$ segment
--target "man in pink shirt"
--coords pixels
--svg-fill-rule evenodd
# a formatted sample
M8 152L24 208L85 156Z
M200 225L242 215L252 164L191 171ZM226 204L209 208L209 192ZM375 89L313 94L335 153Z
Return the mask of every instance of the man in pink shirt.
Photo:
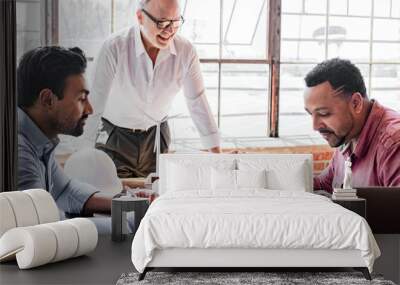
M332 192L334 188L342 186L344 177L344 166L347 159L352 161L352 188L367 186L400 186L400 113L394 111L381 105L377 101L368 99L366 92L365 84L359 69L348 60L336 58L322 62L307 74L305 80L307 87L304 95L305 109L312 117L314 130L318 131L327 141L331 147L337 148L327 168L318 176L314 178L314 190L320 189Z

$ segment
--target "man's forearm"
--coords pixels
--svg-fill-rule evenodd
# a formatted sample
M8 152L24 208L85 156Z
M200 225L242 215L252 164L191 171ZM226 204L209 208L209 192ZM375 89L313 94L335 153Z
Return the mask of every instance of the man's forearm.
M111 203L112 197L104 194L98 193L96 193L90 197L85 203L83 212L85 215L89 215L95 213L111 213Z

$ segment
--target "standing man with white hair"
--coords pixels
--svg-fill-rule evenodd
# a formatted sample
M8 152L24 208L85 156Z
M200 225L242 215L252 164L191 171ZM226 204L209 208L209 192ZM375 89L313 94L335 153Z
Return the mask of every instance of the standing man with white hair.
M183 86L184 93L190 113L199 133L204 147L212 152L220 153L220 140L219 133L206 97L198 56L192 44L177 33L184 20L180 13L178 0L141 0L136 13L139 25L113 35L105 42L98 56L95 68L92 89L95 113L102 114L102 126L96 141L96 148L103 150L113 159L120 177L143 177L156 170L156 157L153 151L156 133L156 121L160 122L167 116L174 98ZM161 153L167 152L170 141L170 135L167 120L161 124Z

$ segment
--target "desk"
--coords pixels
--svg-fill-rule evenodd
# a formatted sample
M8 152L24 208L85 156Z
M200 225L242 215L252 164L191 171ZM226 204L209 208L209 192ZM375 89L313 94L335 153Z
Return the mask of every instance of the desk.
M4 263L0 263L0 284L4 285L13 284L115 284L122 273L135 271L130 257L133 235L129 236L124 242L112 242L110 235L99 236L99 240L95 250L87 255L54 263L31 269L25 270L19 270L16 261Z

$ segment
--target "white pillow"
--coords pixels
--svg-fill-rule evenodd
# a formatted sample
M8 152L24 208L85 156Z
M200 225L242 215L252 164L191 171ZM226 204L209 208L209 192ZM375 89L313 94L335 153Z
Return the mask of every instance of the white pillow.
M242 170L220 169L212 168L212 186L213 190L221 191L224 190L234 191L239 189L258 188L267 188L266 170Z
M220 169L212 168L212 189L215 190L227 190L231 191L236 190L236 170L228 169Z
M266 177L267 172L264 168L263 170L236 170L237 182L237 187L238 189L247 188L267 188L267 175Z
M198 166L187 164L183 164L169 163L168 166L167 191L183 191L197 189L211 189L211 167L203 166Z
M284 170L280 169L268 169L267 173L268 187L269 189L280 190L298 191L302 191L307 192L306 166L304 162L303 162L292 165L292 167Z
M241 170L250 170L255 171L265 169L266 173L267 189L276 190L301 191L307 191L309 183L308 174L308 167L307 162L303 160L299 161L294 158L274 159L268 158L270 159L238 159L238 168Z

